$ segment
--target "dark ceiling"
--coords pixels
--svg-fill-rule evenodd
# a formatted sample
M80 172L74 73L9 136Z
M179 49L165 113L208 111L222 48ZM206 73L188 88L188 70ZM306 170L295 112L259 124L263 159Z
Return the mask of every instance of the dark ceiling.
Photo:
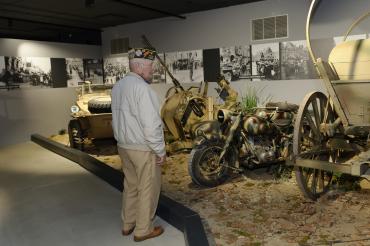
M146 20L171 16L174 18L185 18L182 14L200 11L259 1L262 0L131 0L129 1L123 0L16 0L0 0L0 37L5 38L15 38L88 44L101 44L101 36L100 32L101 28Z

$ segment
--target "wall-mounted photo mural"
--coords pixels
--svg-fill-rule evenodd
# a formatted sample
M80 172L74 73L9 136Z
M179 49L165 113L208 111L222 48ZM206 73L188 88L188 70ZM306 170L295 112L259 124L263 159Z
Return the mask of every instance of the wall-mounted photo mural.
M105 58L104 61L104 83L107 84L113 84L115 83L124 77L129 71L129 61L127 56L121 56L123 57ZM166 74L165 70L158 60L156 58L153 63L153 79L152 83L165 83L166 81ZM162 52L162 54L158 54L162 61L165 61L165 56Z
M286 80L318 79L317 71L314 67L308 52L306 41L289 41L263 44L247 45L240 45L211 49L173 52L159 54L160 58L164 61L169 70L180 83L198 83L206 79L210 82L216 82L221 74L231 82L237 81ZM82 85L85 81L89 81L93 84L113 84L124 77L129 71L129 61L126 55L116 57L109 57L104 59L72 58L25 57L0 56L0 89L37 88L51 88L74 87ZM326 60L333 47L343 42L343 36L313 40L311 44L314 50ZM153 63L153 83L172 83L172 79L157 59ZM370 34L349 35L346 40L366 39Z
M4 56L4 66L1 79L4 85L12 86L16 86L21 88L32 87L53 87L53 83L51 79L51 67L50 58L42 57L12 57Z
M75 87L82 84L84 80L83 67L83 60L80 58L65 58L66 62L67 82L67 86L70 87Z
M204 80L203 61L203 54L202 50L195 50L191 51L185 51L179 52L165 53L166 60L166 64L169 70L177 80L181 83L200 82ZM167 74L166 79L166 83L172 83L172 79Z
M114 84L122 78L123 78L125 74L129 72L129 61L127 56L124 56L120 57L108 58L104 59L104 83L107 84Z
M305 39L300 41L292 41L284 42L280 43L281 65L281 79L284 80L299 79L303 79L316 78L317 76L314 66L309 56L309 51L308 53L307 45Z
M158 59L155 59L153 65L153 78L152 83L166 83L166 72L164 68L161 64ZM165 56L162 52L162 54L158 54L158 55L163 62L165 62Z
M238 46L226 47L220 48L220 71L223 76L229 81L237 81L243 79L251 79L252 71L250 46L243 46Z
M280 80L280 71L279 48L279 43L269 43L267 44L262 44L252 45L252 71L253 81L268 80Z
M6 72L5 67L5 63L4 56L0 56L0 87L4 87L8 84L7 79L5 76Z
M93 84L102 84L104 83L103 74L103 63L102 59L83 59L84 79L85 81L89 81Z

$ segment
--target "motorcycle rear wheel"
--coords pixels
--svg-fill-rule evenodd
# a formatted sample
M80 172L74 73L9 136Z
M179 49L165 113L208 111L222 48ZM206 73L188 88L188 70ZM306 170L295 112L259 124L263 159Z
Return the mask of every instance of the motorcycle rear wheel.
M190 154L188 165L188 172L191 177L193 182L201 186L210 187L215 187L223 183L228 178L230 170L229 166L234 166L236 160L236 156L234 153L227 155L219 162L219 157L222 151L223 146L222 142L218 141L211 141L207 140L201 144L194 147Z

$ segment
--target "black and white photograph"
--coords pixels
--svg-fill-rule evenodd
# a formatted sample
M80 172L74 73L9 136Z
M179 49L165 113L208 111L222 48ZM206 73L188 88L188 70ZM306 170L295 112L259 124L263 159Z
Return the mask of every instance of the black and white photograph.
M280 44L281 64L281 80L304 79L310 79L317 78L317 74L315 70L314 66L310 58L305 39L298 41L293 41L283 42Z
M129 61L127 56L123 56L121 57L117 57L105 58L104 61L104 83L107 84L114 84L125 76L129 71Z
M280 80L280 72L279 49L279 43L269 43L267 44L262 44L252 45L251 50L252 48L252 73L253 81L268 80Z
M166 83L166 73L165 69L162 65L157 58L156 58L153 63L153 76L152 83ZM165 62L165 55L163 54L158 54L158 55L163 62Z
M46 57L12 57L4 56L4 70L1 79L5 86L19 87L23 88L30 87L52 87L51 74L51 67L50 58Z
M66 62L67 82L67 86L70 87L76 87L80 84L82 84L84 80L83 67L83 60L80 58L66 58Z
M165 54L166 58L166 64L170 71L177 80L181 83L185 83L198 82L198 83L204 80L203 61L203 57L202 50L195 50L191 51L187 51L167 53ZM167 74L166 79L166 83L172 83L171 77Z
M84 80L87 81L91 82L91 84L102 84L104 83L103 76L103 66L102 59L83 59L83 62L84 66L83 65L84 73Z
M5 88L5 90L8 83L6 75L5 63L4 56L0 56L0 88Z
M251 64L250 45L244 46L239 45L239 46L226 47L220 48L220 71L227 81L235 81L243 79L251 80Z

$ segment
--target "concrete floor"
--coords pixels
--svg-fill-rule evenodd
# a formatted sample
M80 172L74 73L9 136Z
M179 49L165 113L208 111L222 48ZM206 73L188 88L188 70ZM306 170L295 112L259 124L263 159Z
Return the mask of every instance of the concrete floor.
M178 246L185 245L183 233L157 217L156 222L164 227L165 231L162 236L139 243L133 242L133 236L124 237L120 234L121 224L120 218L121 198L121 193L106 183L76 164L31 142L20 144L0 149L0 245L9 246L48 246L87 245L91 246L138 245L159 246L174 245Z

